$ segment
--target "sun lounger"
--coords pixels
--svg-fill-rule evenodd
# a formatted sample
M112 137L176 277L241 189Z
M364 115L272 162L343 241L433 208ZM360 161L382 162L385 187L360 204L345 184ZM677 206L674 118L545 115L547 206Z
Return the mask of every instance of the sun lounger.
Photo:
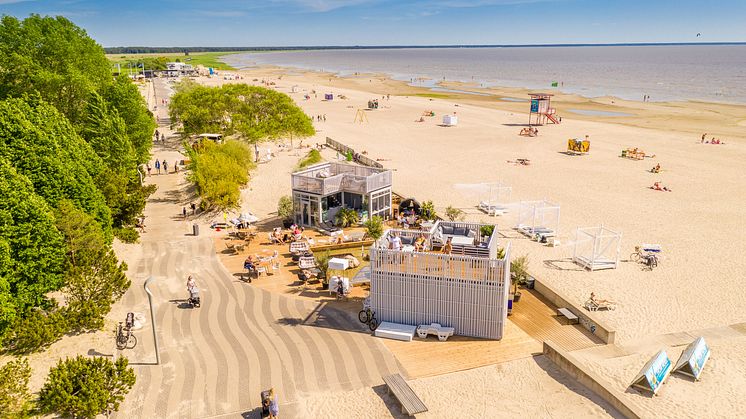
M289 246L289 250L291 254L297 255L298 254L302 254L309 251L310 249L310 245L308 242L304 241L297 241L295 242L291 242Z
M590 311L607 310L611 311L616 309L616 303L609 301L600 301L589 298L584 304L584 308Z
M478 206L480 210L492 216L504 215L508 211L507 207L499 204L495 204L489 203L485 201L481 201Z

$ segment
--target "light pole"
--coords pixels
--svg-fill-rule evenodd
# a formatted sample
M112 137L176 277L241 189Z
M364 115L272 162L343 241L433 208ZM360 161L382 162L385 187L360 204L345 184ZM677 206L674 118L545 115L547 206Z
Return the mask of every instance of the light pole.
M156 365L160 365L160 359L159 346L157 337L155 316L153 306L152 298L152 294L148 287L149 283L155 278L151 276L145 281L144 286L146 294L147 292L150 309L152 327L154 343L155 347L156 359Z

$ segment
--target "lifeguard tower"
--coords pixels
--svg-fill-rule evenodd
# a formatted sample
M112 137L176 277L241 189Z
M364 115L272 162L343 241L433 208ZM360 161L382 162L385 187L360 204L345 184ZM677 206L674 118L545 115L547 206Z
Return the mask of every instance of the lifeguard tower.
M530 103L529 126L536 125L544 125L548 120L555 124L559 124L559 120L556 115L556 110L551 107L551 100L552 94L540 93L530 93Z

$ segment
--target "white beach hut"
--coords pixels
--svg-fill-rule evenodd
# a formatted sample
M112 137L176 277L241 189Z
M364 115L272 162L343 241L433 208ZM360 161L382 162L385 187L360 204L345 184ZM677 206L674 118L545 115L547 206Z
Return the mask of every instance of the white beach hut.
M521 201L519 205L518 223L515 228L520 232L532 238L542 241L550 237L554 237L557 233L559 227L560 215L560 206L547 200L539 200L537 201Z
M575 239L573 255L573 261L581 266L592 271L606 269L613 269L617 268L619 262L620 246L622 234L602 226L596 227L577 228L575 235Z

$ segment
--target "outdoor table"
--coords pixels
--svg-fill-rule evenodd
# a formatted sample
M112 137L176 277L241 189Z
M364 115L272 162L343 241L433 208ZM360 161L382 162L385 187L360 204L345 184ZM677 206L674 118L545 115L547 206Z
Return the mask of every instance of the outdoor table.
M401 249L403 253L404 252L414 252L415 250L415 246L411 245L403 245Z
M474 238L462 236L453 236L452 235L451 240L452 245L467 246L473 245L474 241Z

